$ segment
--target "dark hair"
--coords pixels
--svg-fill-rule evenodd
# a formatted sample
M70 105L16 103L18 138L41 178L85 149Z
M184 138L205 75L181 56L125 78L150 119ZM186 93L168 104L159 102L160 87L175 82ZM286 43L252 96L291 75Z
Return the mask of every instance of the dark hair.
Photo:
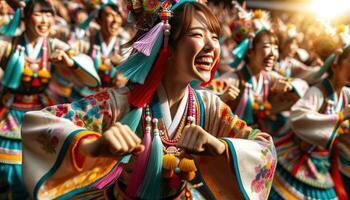
M217 18L207 6L203 4L196 2L189 2L181 5L174 11L173 16L168 23L171 25L171 33L169 39L170 47L174 48L183 35L189 30L193 17L198 15L199 12L202 12L206 18L200 18L199 20L208 26L209 30L217 34L220 38L222 31L220 23ZM128 43L123 46L129 47L139 38L147 32L143 30L139 30L134 37Z
M276 35L271 31L266 29L259 31L254 38L252 42L252 49L254 50L256 46L259 42L265 38L268 38L269 42L273 44L278 45L278 39Z
M200 12L204 14L204 18L197 19L206 25L211 32L216 33L220 37L222 33L221 25L219 21L212 11L205 5L197 2L191 3L186 3L178 7L174 12L174 17L170 19L170 24L172 28L172 32L169 38L170 45L173 47L176 47L177 43L186 32L188 32L192 22L192 19L196 16L197 18Z
M49 12L53 14L55 14L55 11L52 5L49 1L45 0L31 0L29 1L28 1L24 9L24 17L25 19L29 19L32 14L33 14L35 6L38 5L40 5L41 12Z
M347 46L339 56L338 59L338 64L339 64L350 55L350 46Z
M345 60L349 55L350 57L350 46L347 46L338 57L337 62L336 64L340 65L343 60ZM332 68L330 67L327 69L328 77L332 77L333 73Z
M102 15L104 11L105 7L109 7L113 9L115 11L116 11L119 16L123 16L122 15L118 6L114 4L108 4L102 7L102 8L98 10L98 13L97 18L100 19L102 18Z

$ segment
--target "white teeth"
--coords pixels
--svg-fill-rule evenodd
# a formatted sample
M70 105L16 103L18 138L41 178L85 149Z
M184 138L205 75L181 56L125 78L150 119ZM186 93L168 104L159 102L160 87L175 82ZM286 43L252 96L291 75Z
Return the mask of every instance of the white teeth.
M208 57L204 57L196 59L197 62L199 62L212 63L213 61L213 59Z

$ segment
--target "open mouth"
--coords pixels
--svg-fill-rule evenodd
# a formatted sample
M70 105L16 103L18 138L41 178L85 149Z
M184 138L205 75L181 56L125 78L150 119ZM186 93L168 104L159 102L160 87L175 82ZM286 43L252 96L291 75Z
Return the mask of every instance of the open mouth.
M213 61L214 61L212 56L202 56L195 59L195 66L201 70L206 71L210 71L212 67Z
M274 57L269 57L265 59L264 60L265 66L272 67L274 65L275 61Z
M49 31L49 26L45 25L40 25L37 27L38 29L41 33L45 33Z

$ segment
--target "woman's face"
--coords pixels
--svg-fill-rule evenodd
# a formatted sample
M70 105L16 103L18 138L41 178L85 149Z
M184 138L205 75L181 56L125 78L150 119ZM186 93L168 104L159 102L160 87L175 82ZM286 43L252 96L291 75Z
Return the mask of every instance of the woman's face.
M293 40L287 43L285 47L285 51L287 56L292 57L294 57L296 53L298 48L298 44L297 39L293 39Z
M109 35L114 36L118 35L120 27L121 27L122 23L122 19L120 15L114 10L111 7L107 6L106 6L103 11L101 18L99 21L99 23L101 27L101 32L103 31Z
M204 22L206 19L203 13L200 12L193 17L189 30L182 37L177 44L176 48L174 49L173 54L170 58L171 64L173 68L172 70L176 73L181 75L181 79L188 82L194 80L202 82L206 82L210 80L212 70L214 66L218 61L220 53L220 46L217 34L212 32Z
M348 56L340 62L340 64L333 67L333 76L340 82L347 85L350 84L350 55Z
M279 55L278 49L278 45L274 43L272 43L270 38L268 37L262 37L260 41L257 42L249 57L249 58L251 62L255 62L255 66L257 67L261 67L261 70L271 71L277 60Z
M31 15L29 20L27 23L26 29L33 35L37 37L46 37L49 35L51 27L54 23L54 17L52 13L50 12L43 12L41 11L41 7L38 3L37 5L35 5L32 15Z
M3 15L8 14L9 8L9 7L5 0L0 0L0 14Z
M82 11L78 11L76 14L75 18L75 22L77 25L82 23L83 22L87 19L88 15L86 12L81 10Z

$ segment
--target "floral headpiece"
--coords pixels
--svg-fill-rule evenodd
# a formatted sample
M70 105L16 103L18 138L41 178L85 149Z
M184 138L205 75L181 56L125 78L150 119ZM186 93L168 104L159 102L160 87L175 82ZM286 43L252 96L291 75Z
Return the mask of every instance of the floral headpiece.
M337 59L338 55L337 54L337 50L341 49L342 50L350 46L350 39L349 26L347 25L342 24L335 28L328 23L322 21L321 23L324 27L327 34L328 35L323 37L323 38L327 38L327 40L325 40L316 42L316 47L317 51L321 52L328 52L328 56L325 61L324 64L319 71L315 74L315 78L321 77ZM319 50L322 46L324 49Z
M245 18L244 21L249 22L248 24L252 26L248 28L245 29L249 31L245 34L246 36L240 43L232 52L235 57L234 61L229 65L233 68L237 68L244 58L248 50L251 45L251 41L254 36L262 30L267 29L271 30L270 16L268 12L266 11L261 10L257 10L253 12L248 12L237 4L234 5L244 14Z
M194 0L146 0L142 1L138 0L131 0L128 2L129 16L133 17L136 24L140 19L145 19L147 22L147 27L143 27L148 31L137 40L132 46L136 52L127 60L123 64L116 69L121 72L130 80L139 84L130 91L129 101L133 106L142 107L149 103L159 84L164 75L167 63L169 49L168 48L169 37L171 28L169 22L170 18L172 17L173 11L181 5L188 2L197 2ZM154 26L153 23L157 23Z
M86 3L88 5L92 6L94 10L91 12L90 13L85 21L82 22L79 26L81 29L86 30L89 26L93 19L96 18L98 11L99 10L103 9L106 6L111 5L115 5L119 9L119 1L117 0L87 0ZM117 11L119 12L119 10Z

